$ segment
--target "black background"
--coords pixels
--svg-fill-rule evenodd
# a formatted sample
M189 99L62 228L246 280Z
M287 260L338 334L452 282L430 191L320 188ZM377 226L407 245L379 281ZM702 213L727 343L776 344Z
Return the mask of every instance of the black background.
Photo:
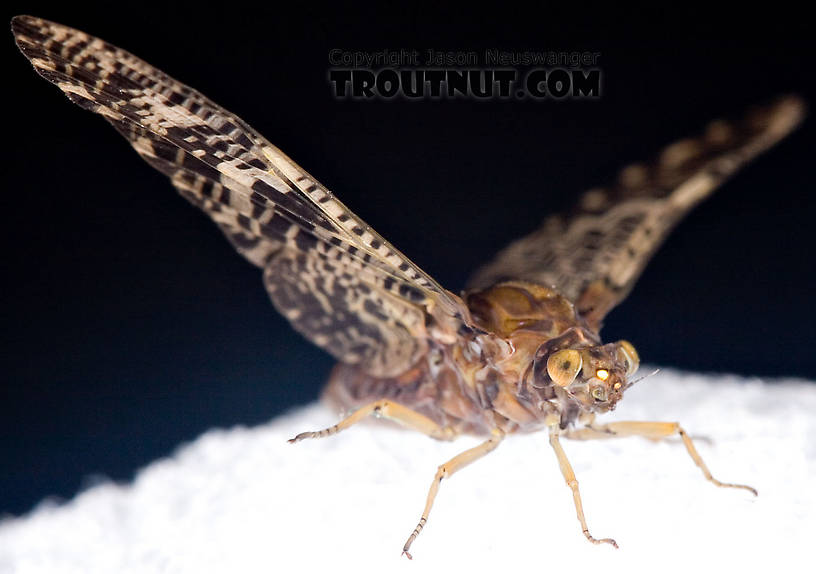
M811 19L782 6L728 15L666 7L560 13L558 8L478 10L411 6L392 13L335 7L328 11L274 2L256 8L242 3L219 8L75 3L63 8L20 2L4 15L30 13L80 28L132 51L239 114L334 191L360 215L444 285L458 291L470 271L508 241L535 228L547 213L567 207L581 190L605 181L627 162L648 158L671 140L695 133L716 116L739 114L746 106L795 91L813 103ZM120 479L212 426L255 425L316 398L333 360L294 333L269 304L257 270L236 255L214 226L175 193L163 176L152 171L104 121L76 107L34 73L6 33L2 49L5 99L2 215L3 269L0 346L0 512L22 513L47 495L69 497L99 474ZM811 376L814 337L813 120L735 178L680 225L648 269L629 299L608 317L605 339L630 338L646 362L698 371L735 372L752 377ZM604 85L600 101L337 101L327 83L329 49L364 50L428 48L481 51L485 48L599 52Z

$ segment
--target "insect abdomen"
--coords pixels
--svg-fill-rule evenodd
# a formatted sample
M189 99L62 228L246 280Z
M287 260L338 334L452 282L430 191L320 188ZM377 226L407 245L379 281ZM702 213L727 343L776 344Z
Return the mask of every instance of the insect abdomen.
M450 427L458 433L482 435L488 434L493 426L493 418L490 414L490 401L482 387L467 385L461 372L440 349L436 349L408 371L396 377L374 377L357 366L338 363L333 369L323 396L324 401L346 413L370 402L381 399L390 399L428 417L442 427Z

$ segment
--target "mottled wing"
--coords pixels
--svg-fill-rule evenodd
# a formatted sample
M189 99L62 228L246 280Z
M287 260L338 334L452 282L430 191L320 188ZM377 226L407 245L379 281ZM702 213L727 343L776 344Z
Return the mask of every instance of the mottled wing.
M634 164L622 169L614 185L588 190L571 213L547 218L541 228L509 245L470 279L469 289L480 289L506 279L520 279L554 287L575 303L591 324L599 327L604 316L628 294L649 260L672 229L692 208L750 160L773 145L795 128L804 116L805 106L797 97L787 96L766 107L754 110L738 122L713 121L700 137L678 141L664 149L651 164Z
M350 211L323 186L239 118L127 52L77 30L29 16L17 16L11 23L18 46L41 76L58 86L74 103L101 115L112 124L148 163L169 177L181 194L211 217L246 258L264 269L264 280L273 302L298 331L342 361L360 365L374 375L392 375L404 371L426 350L429 337L448 338L462 326L467 313L460 299L445 290Z

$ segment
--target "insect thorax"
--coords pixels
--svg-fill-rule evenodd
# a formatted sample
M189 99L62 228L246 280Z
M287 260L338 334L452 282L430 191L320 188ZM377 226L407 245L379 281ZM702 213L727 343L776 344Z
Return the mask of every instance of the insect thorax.
M557 421L564 427L573 422L587 408L548 375L547 358L564 349L583 349L589 363L615 353L615 345L600 345L598 334L588 327L570 302L552 289L531 283L505 282L483 290L466 293L464 297L476 326L485 332L463 335L450 345L432 343L430 350L410 369L395 377L375 377L352 365L338 364L333 371L325 398L344 409L352 409L376 399L389 398L420 412L442 425L448 425L463 433L483 434L497 427L507 432L530 432Z

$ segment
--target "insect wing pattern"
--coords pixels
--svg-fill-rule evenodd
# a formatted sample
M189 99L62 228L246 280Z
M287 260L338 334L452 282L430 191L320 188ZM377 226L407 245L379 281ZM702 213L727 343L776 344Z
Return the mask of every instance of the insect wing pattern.
M699 138L679 140L664 149L652 163L634 164L622 169L613 185L586 191L570 214L550 216L539 229L509 245L490 262L476 272L469 282L470 289L484 288L506 279L521 279L553 287L576 304L580 313L597 329L605 315L629 293L651 257L676 224L695 206L750 160L776 143L801 122L805 109L800 99L789 95L768 106L755 109L739 122L713 121Z
M344 363L357 364L373 375L395 375L407 369L426 351L430 337L451 338L465 323L468 314L459 298L445 290L348 209L334 195L246 123L197 92L127 52L77 30L34 17L17 16L11 26L18 46L42 77L58 86L74 104L104 116L148 163L169 177L181 194L213 219L240 253L263 270L264 283L275 306L300 333Z

